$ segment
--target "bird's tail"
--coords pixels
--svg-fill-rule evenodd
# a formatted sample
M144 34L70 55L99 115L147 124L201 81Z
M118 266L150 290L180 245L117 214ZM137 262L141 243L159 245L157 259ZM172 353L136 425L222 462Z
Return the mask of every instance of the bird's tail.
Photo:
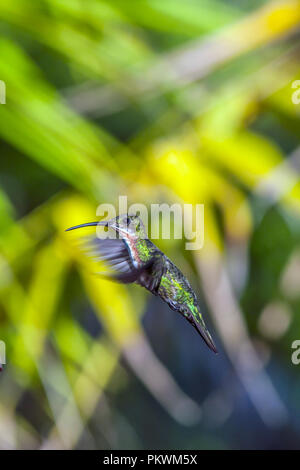
M213 352L217 354L219 352L218 351L210 334L207 328L206 327L201 315L201 323L198 321L193 317L191 322L195 328L207 345Z
M196 322L195 325L196 329L199 333L207 345L213 352L217 354L218 352L218 351L210 334L208 330L204 327L200 325Z

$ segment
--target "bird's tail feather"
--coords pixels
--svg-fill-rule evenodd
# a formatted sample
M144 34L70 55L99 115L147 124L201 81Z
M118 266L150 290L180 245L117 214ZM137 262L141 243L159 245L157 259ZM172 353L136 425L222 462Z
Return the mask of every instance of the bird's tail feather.
M210 349L215 353L216 353L217 355L218 351L210 334L206 327L194 320L193 323L193 325L202 338Z

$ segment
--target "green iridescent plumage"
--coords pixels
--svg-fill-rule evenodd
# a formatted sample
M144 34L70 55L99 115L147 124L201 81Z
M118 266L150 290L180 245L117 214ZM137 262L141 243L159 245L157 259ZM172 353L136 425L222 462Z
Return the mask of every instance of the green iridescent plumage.
M92 245L94 254L114 268L114 273L110 278L120 282L127 283L136 282L163 300L174 310L182 314L195 328L202 337L211 350L218 352L203 319L196 296L188 280L172 261L148 239L142 222L138 216L125 214L104 222L85 224L67 230L88 225L105 225L119 233L120 239L93 239Z

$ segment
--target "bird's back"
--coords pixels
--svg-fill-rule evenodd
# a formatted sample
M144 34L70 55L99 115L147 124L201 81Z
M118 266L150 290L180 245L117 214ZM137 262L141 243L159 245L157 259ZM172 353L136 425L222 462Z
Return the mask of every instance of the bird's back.
M210 348L215 352L217 351L211 336L206 326L200 310L197 298L188 280L172 261L161 252L164 268L156 295L160 296L172 309L181 313L195 328Z
M149 275L150 276L160 275L159 281L156 286L154 294L160 296L172 309L180 312L186 316L185 314L189 312L193 314L200 313L196 296L189 282L177 266L147 238L146 242L147 250L147 257L143 260L146 262L151 259L156 259L157 261Z

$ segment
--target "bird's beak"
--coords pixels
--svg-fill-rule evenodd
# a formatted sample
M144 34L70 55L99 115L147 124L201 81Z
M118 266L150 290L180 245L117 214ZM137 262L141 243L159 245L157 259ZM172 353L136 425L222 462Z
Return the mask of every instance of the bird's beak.
M91 226L104 226L108 227L109 225L109 221L98 221L96 222L92 222L86 223L71 227L65 230L65 231L69 231L80 228Z
M127 232L121 229L120 228L119 226L112 221L108 220L109 221L104 221L92 222L86 223L71 227L65 230L66 231L70 231L75 229L87 227L92 226L101 226L108 227L114 230L124 236L128 235L127 234Z

